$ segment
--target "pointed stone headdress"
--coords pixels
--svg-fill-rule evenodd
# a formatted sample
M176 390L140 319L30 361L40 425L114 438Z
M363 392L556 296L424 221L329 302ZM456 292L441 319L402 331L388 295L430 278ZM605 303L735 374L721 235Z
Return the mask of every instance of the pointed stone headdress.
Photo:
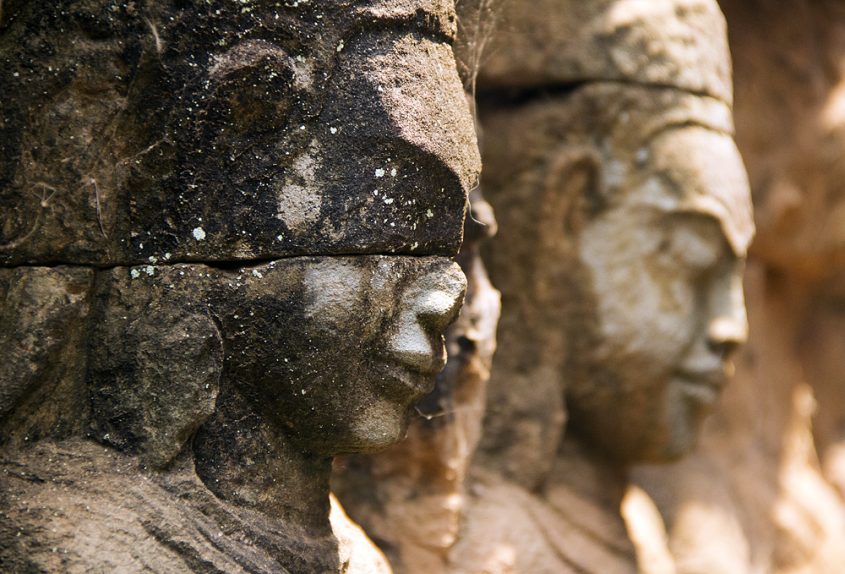
M460 244L466 199L479 167L472 125L448 45L456 25L452 2L358 2L319 0L280 3L250 0L240 10L218 10L213 3L189 3L173 10L167 2L152 0L137 8L132 2L109 10L81 7L58 22L48 5L14 3L0 25L0 90L3 94L0 121L0 265L45 264L88 264L102 266L189 261L258 261L298 255L374 254L455 255ZM16 19L36 23L30 27L9 25ZM382 40L361 41L374 34Z

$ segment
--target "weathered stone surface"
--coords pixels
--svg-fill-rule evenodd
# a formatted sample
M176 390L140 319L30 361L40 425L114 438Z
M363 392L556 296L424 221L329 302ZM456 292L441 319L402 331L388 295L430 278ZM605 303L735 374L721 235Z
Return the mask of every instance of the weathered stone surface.
M380 453L345 457L335 461L332 487L355 520L361 524L387 555L395 571L407 574L434 574L446 572L450 548L455 544L466 502L465 484L469 465L480 438L486 391L495 344L496 327L500 312L500 295L491 285L479 253L480 243L496 233L496 222L490 206L484 199L479 188L470 193L470 213L464 224L464 242L456 259L467 277L467 293L461 314L445 336L449 359L432 392L415 407L419 417L414 417L403 442ZM484 46L493 30L500 0L462 0L457 2L458 34L453 48L470 107L474 110L474 84Z
M402 437L411 405L427 392L446 358L440 334L459 310L465 280L457 265L445 258L374 256L339 258L292 258L244 268L224 269L195 264L117 268L97 272L88 345L87 392L74 388L92 408L88 424L92 438L113 448L106 450L72 441L36 450L5 449L2 458L9 474L40 477L9 482L4 507L6 529L17 545L5 549L4 562L13 565L32 562L49 569L52 558L31 552L29 548L55 548L78 568L102 568L133 553L143 562L160 545L167 549L158 568L170 568L168 560L189 560L179 571L201 569L198 564L224 559L222 571L238 571L228 560L250 571L330 572L339 571L338 552L329 522L328 475L332 454L382 448ZM158 501L155 508L178 521L154 530L148 510L137 508L148 495ZM207 541L193 542L198 530L221 531L218 550L207 552ZM244 512L246 517L236 518L250 534L233 533L225 525L226 516ZM68 520L51 524L51 536L43 537L41 521L58 512ZM62 462L57 470L45 458L53 447ZM240 541L243 536L260 537L257 549ZM36 420L43 418L38 409L53 409L49 401L29 414ZM122 528L102 519L102 512L113 513ZM74 535L79 519L87 524L84 537ZM92 479L80 492L74 487L88 476ZM186 547L170 541L187 537ZM136 471L139 465L163 470ZM165 484L187 485L187 492ZM190 506L199 497L200 507Z
M291 571L279 565L278 554L288 554L295 545L260 512L239 509L212 496L188 466L182 465L170 473L140 473L135 459L87 441L74 440L56 445L44 441L12 460L3 459L0 480L2 484L2 525L0 529L0 562L6 571L89 571L92 567L106 570L174 572L195 571L230 572ZM300 552L309 548L305 540L299 540Z
M20 446L45 436L67 435L79 432L81 421L88 408L84 395L84 375L86 366L85 337L94 273L91 269L69 267L0 269L0 348L3 358L0 362L0 447Z
M479 555L494 556L496 547L512 547L512 556L501 559L497 572L526 572L555 555L550 571L636 571L635 559L619 511L626 483L624 468L633 461L674 459L692 449L702 422L718 397L725 357L746 336L740 277L744 253L753 231L746 178L730 134L682 105L664 117L662 104L699 98L668 90L611 84L585 87L565 99L528 104L517 110L507 108L482 116L486 129L484 155L495 168L485 173L485 187L500 218L501 234L488 251L493 282L502 289L504 311L491 382L487 425L480 465L527 489L549 516L539 511L512 520L533 522L542 539L507 534L487 514L500 504L486 500L499 491L482 489L468 510L467 527L452 557L455 572L473 572ZM641 113L615 114L614 102L629 106ZM647 129L655 116L672 118L668 125ZM615 137L614 122L625 122L624 136ZM565 440L559 439L565 414L569 416ZM517 511L500 508L505 522ZM570 555L575 540L581 554Z
M731 70L724 17L715 2L708 0L673 0L669 2L654 2L647 0L541 0L528 3L513 0L502 3L499 31L492 37L479 82L484 85L505 88L543 88L601 81L614 81L676 88L687 92L710 96L729 104L732 100Z
M96 311L89 336L90 354L87 378L94 423L91 430L99 440L121 451L143 455L144 461L159 468L169 463L198 428L214 411L219 390L224 361L223 336L218 328L207 297L213 282L209 267L195 265L171 265L158 267L117 268L99 272L94 293Z
M402 438L412 404L430 390L446 359L442 336L464 299L465 278L451 258L460 247L468 191L477 178L478 156L472 122L451 50L456 24L451 0L405 0L206 3L86 0L36 4L9 0L0 4L0 180L0 317L0 354L13 356L0 381L0 457L2 468L0 570L296 572L386 572L386 561L329 497L330 462L335 454L378 450Z
M283 529L261 512L232 505L211 495L193 471L192 465L183 457L166 473L139 471L136 459L92 443L75 439L60 443L42 442L13 461L0 460L0 517L0 564L6 572L45 571L80 572L95 569L128 572L309 572L314 551L326 551L331 541L311 538L291 528ZM334 505L331 518L344 548L356 551L339 557L336 564L325 561L326 570L354 574L379 574L389 571L385 561L369 547L356 546L363 538ZM39 537L29 536L36 529Z
M618 505L623 492L617 473L586 453L576 452L580 447L574 443L562 444L552 463L554 467L546 477L546 484L536 491L529 491L511 480L504 480L500 474L480 471L475 474L461 535L450 555L450 571L458 574L483 573L569 573L592 572L630 574L637 572L633 547L618 513Z
M493 378L486 441L491 445L515 445L514 475L521 475L529 487L538 481L526 478L549 464L556 439L546 433L560 423L564 412L559 393L561 382L575 376L572 352L582 357L611 352L591 342L585 322L596 302L588 291L610 287L596 282L614 276L594 263L611 252L596 252L580 235L590 222L590 209L597 213L616 208L628 221L614 221L606 236L642 246L643 251L635 253L623 245L613 246L617 276L629 265L655 259L648 249L672 249L672 238L647 237L661 232L661 218L691 212L707 213L720 223L719 231L737 250L744 250L753 229L749 204L730 199L747 185L729 134L728 110L717 102L671 90L596 83L564 99L532 103L515 110L506 108L482 115L486 129L491 201L502 219L502 236L490 247L488 261L512 311L504 312ZM646 331L642 326L657 310L644 311L644 293L624 289L619 294L601 293L615 304L617 317L631 316L633 330L624 331L632 353L639 353L638 368L644 380L661 380L655 366L667 372L677 368L678 352L672 350L686 320L682 312L664 328L673 334L660 346L655 343L658 332ZM641 281L680 281L679 289L690 289L691 278L649 262L649 274ZM619 424L633 423L625 434L630 441L636 441L635 427L647 432L660 432L658 427L620 418ZM635 458L640 446L603 445ZM579 360L607 364L612 357ZM680 215L676 225L697 225ZM534 440L534 448L522 448L523 440ZM578 324L568 337L564 324ZM611 411L620 417L629 407ZM709 108L725 114L706 113Z
M7 208L2 215L0 260L3 264L42 263L133 264L152 260L193 261L263 260L290 255L377 253L455 254L459 246L467 192L472 186L479 166L473 130L449 45L456 26L452 2L301 2L289 7L251 0L233 8L151 1L120 5L102 0L82 3L10 3L6 8L0 36L0 84L4 92L0 165L0 200Z
M737 371L714 416L705 427L699 451L676 465L638 469L634 477L654 499L664 518L678 572L817 572L823 574L837 572L842 562L843 513L841 500L825 481L820 471L811 433L811 419L814 408L810 386L800 383L806 375L796 357L795 336L798 331L802 295L751 255L746 281L751 338L745 351L736 360Z

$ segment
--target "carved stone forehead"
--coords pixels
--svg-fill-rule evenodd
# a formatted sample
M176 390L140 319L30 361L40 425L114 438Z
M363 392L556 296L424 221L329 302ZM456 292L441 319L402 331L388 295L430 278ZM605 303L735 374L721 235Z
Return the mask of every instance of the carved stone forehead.
M678 202L670 209L694 212L712 217L718 221L729 244L737 256L745 257L755 231L749 181L740 154L733 139L724 134L703 128L686 126L674 128L660 135L651 145L651 160L652 170L675 190Z
M741 158L732 137L733 127L729 106L717 99L699 96L674 89L597 82L564 97L534 102L515 110L509 107L483 116L487 133L507 133L509 138L489 138L485 140L486 173L488 187L501 188L514 197L527 193L525 200L535 203L535 209L543 209L543 203L529 197L557 179L556 170L566 169L567 163L588 157L596 167L597 183L603 210L623 203L632 191L642 186L656 184L654 193L645 196L655 207L669 211L692 211L706 214L718 220L730 245L739 256L744 256L754 232L749 184Z
M501 33L493 39L480 80L481 85L491 86L526 87L594 81L621 81L668 87L711 96L729 104L732 100L731 70L725 20L715 0L511 0L503 4Z
M119 265L153 261L255 260L304 255L395 253L453 255L460 246L467 191L474 185L480 165L471 119L449 45L456 26L452 1L434 0L326 1L210 3L177 3L153 0L117 6L105 0L86 2L12 3L5 6L0 31L0 85L4 86L0 179L0 262L5 264L56 263Z
M489 133L509 134L507 138L486 138L484 151L488 161L484 171L488 180L506 181L530 170L531 165L549 168L558 161L558 156L569 156L577 150L592 154L602 169L602 185L611 188L608 193L615 194L615 188L630 187L630 176L644 167L650 143L661 134L680 126L698 126L730 137L733 132L733 123L729 106L714 98L700 96L674 89L610 82L597 82L583 87L563 97L538 99L516 108L482 110L482 119Z

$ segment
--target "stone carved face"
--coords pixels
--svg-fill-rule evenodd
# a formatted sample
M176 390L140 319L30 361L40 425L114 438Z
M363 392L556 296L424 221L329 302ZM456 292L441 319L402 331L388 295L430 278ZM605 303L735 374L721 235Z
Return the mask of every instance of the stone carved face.
M457 265L444 258L365 257L357 258L323 258L301 264L261 266L260 279L250 273L225 304L230 312L221 319L227 350L228 375L239 392L247 396L268 421L315 451L329 454L374 450L392 444L403 436L411 406L432 389L435 375L441 370L446 360L442 333L456 316L464 297L465 278Z
M152 462L161 465L177 453L184 441L215 408L218 402L241 396L250 411L308 451L329 454L374 450L397 441L403 435L411 405L432 389L434 377L446 361L442 333L456 315L464 298L465 278L457 264L443 257L358 256L290 258L232 271L199 265L118 268L108 271L108 280L100 280L96 298L103 311L96 317L88 379L93 391L92 403L101 439L124 450L145 452Z
M614 456L624 460L667 460L687 452L695 442L701 423L721 392L731 351L745 341L747 328L742 285L744 261L753 230L748 182L738 151L730 137L700 127L671 128L641 150L639 160L650 165L621 184L629 187L618 194L620 199L585 224L578 237L579 260L585 269L586 298L594 313L591 337L575 332L569 334L576 348L569 360L574 372L566 394L574 432L584 433Z
M316 0L288 3L245 1L234 7L157 0L117 7L104 0L77 7L67 22L62 5L11 3L0 28L0 83L29 96L8 101L8 145L0 146L0 203L12 207L0 214L0 262L9 265L68 264L97 267L93 355L86 381L93 396L95 427L105 443L158 451L157 465L168 459L214 409L219 389L234 387L279 428L322 452L368 450L399 438L410 403L419 398L443 362L439 338L459 307L464 279L450 261L460 246L468 192L478 178L479 160L472 121L450 46L457 25L452 0ZM22 73L34 64L61 74ZM62 54L69 63L44 60L46 53ZM41 42L20 42L28 34Z

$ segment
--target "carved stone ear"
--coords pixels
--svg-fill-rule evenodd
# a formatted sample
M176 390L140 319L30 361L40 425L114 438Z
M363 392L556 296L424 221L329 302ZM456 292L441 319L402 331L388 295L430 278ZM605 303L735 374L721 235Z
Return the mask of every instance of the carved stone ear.
M98 301L101 306L96 316L89 349L88 385L91 398L94 438L125 452L138 454L145 463L157 468L165 467L180 451L196 430L215 410L223 366L223 340L215 323L198 297L183 296L175 271L160 268L155 277L127 279L128 270L117 268L107 284L99 286ZM158 280L158 274L171 276Z
M557 243L563 241L568 246L574 241L586 222L601 211L604 207L605 201L601 193L600 171L600 162L595 150L587 147L578 147L571 149L567 149L553 159L546 173L540 210L543 229L547 231L547 236Z

